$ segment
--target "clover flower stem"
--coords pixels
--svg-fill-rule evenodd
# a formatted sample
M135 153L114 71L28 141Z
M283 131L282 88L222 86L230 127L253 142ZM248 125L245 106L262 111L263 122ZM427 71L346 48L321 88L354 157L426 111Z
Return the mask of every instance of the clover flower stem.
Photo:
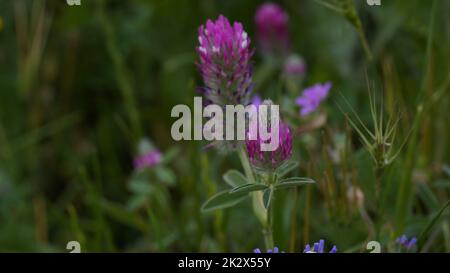
M264 206L263 201L263 195L261 191L257 191L250 193L252 199L253 209L255 214L257 218L260 222L263 227L266 227L268 221L267 216L267 210ZM241 163L249 183L257 183L246 152L244 146L241 146L238 151Z
M264 239L265 245L267 249L272 249L274 247L273 234L271 227L267 227L267 228L263 230ZM269 211L268 214L270 214ZM271 212L271 209L270 210Z
M273 216L272 201L270 201L268 206L266 210L267 218L267 222L263 230L264 239L266 248L271 250L274 246L273 234L272 223ZM271 186L272 188L275 183L277 182L273 180L273 174L270 174L268 178L269 180L267 184ZM271 195L270 199L273 200L273 196L274 191L272 190L271 192L272 196Z
M256 183L256 179L255 178L246 152L244 146L241 146L239 149L239 155L241 162L242 165L244 169L245 174L250 183Z

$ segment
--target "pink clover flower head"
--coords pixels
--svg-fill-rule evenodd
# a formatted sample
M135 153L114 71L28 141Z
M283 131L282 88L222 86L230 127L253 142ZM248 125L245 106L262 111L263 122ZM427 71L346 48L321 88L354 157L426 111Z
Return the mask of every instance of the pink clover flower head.
M216 21L208 20L205 25L201 25L198 30L198 42L197 51L200 60L198 66L204 82L204 87L200 89L209 103L213 103L221 105L230 104L247 104L249 95L251 91L252 74L250 62L253 52L250 47L250 39L247 33L243 28L242 24L238 22L231 24L227 18L221 14Z

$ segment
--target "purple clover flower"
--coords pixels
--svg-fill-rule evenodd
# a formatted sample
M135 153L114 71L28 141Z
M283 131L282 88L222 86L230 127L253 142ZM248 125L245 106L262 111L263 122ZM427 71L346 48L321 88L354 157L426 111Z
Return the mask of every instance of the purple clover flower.
M324 84L316 84L305 89L304 90L302 95L296 98L296 104L300 106L301 110L300 112L301 116L305 116L316 110L316 109L320 104L327 96L332 86L331 82L328 82Z
M324 253L324 249L325 241L322 239L317 242L314 243L312 249L309 244L306 245L304 251L302 252L307 253ZM337 251L337 246L336 248L335 244L329 252L330 253L336 253Z
M272 249L268 249L267 252L267 253L285 253L285 251L283 251L279 252L278 246L277 248L276 245L273 249L272 251ZM252 252L257 253L262 253L260 249L258 248L257 248Z
M261 151L261 143L270 143L270 139L265 141L260 137L259 133L257 133L254 127L250 126L250 133L256 133L257 135L255 140L249 139L245 141L247 154L248 154L251 164L258 169L265 170L274 170L286 161L291 158L292 154L292 144L293 138L289 126L281 121L280 120L279 129L279 143L278 148L273 151Z
M160 163L162 159L162 156L158 149L153 149L143 154L136 156L134 160L134 166L136 170L141 170L141 169L153 167Z
M408 238L405 234L396 239L396 243L401 246L405 247L408 250L412 249L417 243L417 239L416 237L412 237L409 241Z
M257 10L255 16L255 22L257 27L259 43L263 52L270 53L279 53L284 54L288 52L289 44L290 40L288 28L288 22L289 18L288 15L278 4L269 2L261 5Z
M253 52L250 48L250 40L241 23L235 21L232 26L228 19L221 14L216 21L208 20L205 25L201 25L198 30L199 35L198 37L199 45L197 49L201 61L197 64L206 87L200 88L208 102L221 105L232 104L247 104L249 95L252 87L252 73L250 63Z

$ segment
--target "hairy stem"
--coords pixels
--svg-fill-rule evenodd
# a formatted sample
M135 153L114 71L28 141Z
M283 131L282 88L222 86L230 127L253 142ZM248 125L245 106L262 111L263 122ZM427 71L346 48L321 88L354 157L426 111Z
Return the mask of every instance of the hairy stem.
M270 204L267 209L267 223L265 228L263 228L264 241L265 243L266 249L273 249L274 247L273 233L272 226L272 217L273 219L272 205Z
M261 191L256 191L251 193L250 193L252 198L253 210L256 216L264 229L266 228L268 221L267 209L264 207L263 200L263 195ZM243 146L241 146L238 151L242 166L244 170L246 176L249 183L257 183L246 152Z
M266 184L271 188L269 200L266 211L267 219L266 225L263 229L264 238L266 247L266 249L273 249L274 247L273 232L273 213L272 204L274 191L273 189L273 185L275 185L277 181L275 181L274 175L273 173L269 173L269 174L266 178Z

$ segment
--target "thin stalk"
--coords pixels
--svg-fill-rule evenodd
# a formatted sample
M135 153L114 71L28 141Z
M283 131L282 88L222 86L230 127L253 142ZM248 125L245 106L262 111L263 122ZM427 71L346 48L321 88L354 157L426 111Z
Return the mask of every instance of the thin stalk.
M273 211L272 207L273 207L270 203L267 209L267 222L266 226L263 230L264 240L266 248L267 249L272 249L274 248L273 231L272 227L273 225Z
M381 186L381 180L384 172L384 168L379 166L375 166L374 174L375 176L375 195L376 205L376 209L379 209L380 204Z
M424 108L428 108L433 101L427 98L424 103L423 98L428 84L431 80L432 76L431 70L432 60L432 49L435 20L436 15L438 11L438 0L433 1L430 13L430 20L428 30L427 47L426 51L424 73L422 87L418 96L419 103L417 107L417 112L413 121L410 144L406 153L406 155L403 174L399 184L398 194L396 207L397 211L396 222L396 234L398 235L402 233L405 227L406 219L410 209L410 205L412 197L412 175L417 159L416 153L419 140L419 131L418 129L422 123L424 118Z
M311 221L310 217L311 213L311 206L312 192L311 187L307 187L306 189L306 193L305 204L304 212L303 237L303 244L308 244L309 240Z
M150 221L149 226L153 228L153 232L151 233L154 233L156 240L157 251L162 251L163 247L161 239L161 234L159 225L148 201L145 204L145 209L147 214Z
M366 56L368 60L368 61L372 61L372 55L366 36L360 19L353 3L351 0L347 0L343 2L343 8L344 14L347 19L355 28L357 32L362 45Z
M256 180L253 173L248 157L246 152L243 146L241 146L238 152L239 152L239 155L241 162L243 168L246 176L249 181L249 183L256 183Z
M380 232L382 223L382 207L381 192L382 186L381 188L382 179L384 172L385 168L381 166L375 166L375 171L374 169L375 175L375 201L376 217L376 221L377 223L375 227L375 234L374 234L377 240L379 239Z
M263 195L261 191L256 191L251 193L253 208L255 214L257 218L260 222L264 229L267 225L268 219L267 210L264 206L263 201ZM249 183L257 183L246 152L243 146L241 146L238 151L239 156L243 169Z
M266 249L273 249L274 247L273 232L273 197L274 191L275 190L271 189L269 199L270 200L266 210L267 220L266 224L263 228L263 232ZM275 181L274 174L270 173L267 178L266 182L268 186L272 188L274 184L278 181Z
M297 225L297 207L298 195L298 191L297 187L294 188L293 197L293 208L291 214L290 241L289 248L289 252L294 253L295 251L296 245Z
M370 61L371 61L373 57L367 40L365 33L362 27L362 24L359 18L358 17L357 25L355 26L360 40L364 50L366 56L369 62Z

